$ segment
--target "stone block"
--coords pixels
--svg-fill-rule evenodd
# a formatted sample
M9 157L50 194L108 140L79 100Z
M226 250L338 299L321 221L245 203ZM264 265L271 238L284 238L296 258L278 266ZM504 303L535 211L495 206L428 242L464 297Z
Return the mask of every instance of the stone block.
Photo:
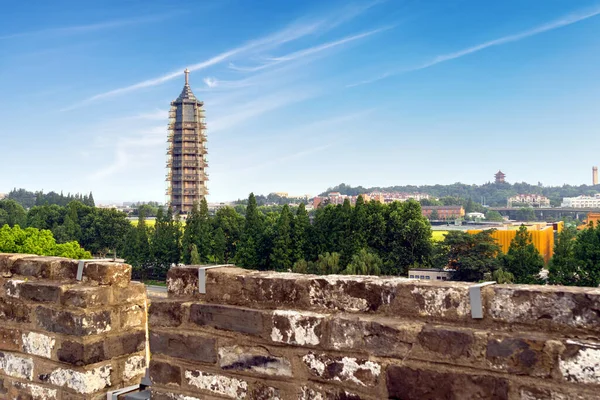
M275 272L265 272L249 271L246 273L241 273L237 268L237 277L231 275L234 271L221 271L219 268L214 274L228 279L222 286L227 282L231 282L231 289L227 289L227 296L220 294L221 298L225 300L224 302L230 303L231 299L241 301L245 304L250 305L259 305L263 307L274 308L289 307L287 308L305 309L309 307L308 294L308 286L311 276L302 274ZM207 295L211 298L213 293L220 287L214 286L210 293L207 287Z
M85 343L66 340L62 342L60 347L57 352L58 360L75 366L80 366L92 364L106 360L107 358L104 351L104 345L103 341L98 341L90 343Z
M567 340L565 343L565 348L559 359L559 369L561 378L568 382L583 384L592 384L596 385L600 384L600 344L597 342L593 342L574 340Z
M113 368L110 361L106 364L87 369L79 368L69 368L45 366L45 373L39 375L40 380L48 384L58 387L70 389L76 393L81 394L88 395L103 391L106 397L105 391L111 387L111 375Z
M61 301L63 305L81 308L96 307L110 305L111 297L110 289L108 287L98 286L93 287L81 285L77 285L69 288L63 293Z
M596 392L579 388L542 387L541 385L535 385L537 386L521 387L518 391L518 399L521 400L600 400L600 395Z
M0 351L20 351L22 347L22 333L19 329L0 327Z
M308 287L308 297L310 302L310 306L323 309L344 311L349 312L375 312L384 306L388 306L393 297L393 286L386 284L386 280L376 277L364 276L329 275L317 277L313 276L310 280Z
M145 330L128 330L117 335L112 335L108 336L102 341L104 345L104 353L108 359L115 358L123 355L127 355L142 351L145 349L146 341L146 334Z
M162 354L173 357L194 361L209 363L216 363L217 359L216 346L216 339L209 337L194 334L182 333L170 333L158 330L150 332L150 348L152 354Z
M135 355L130 357L126 360L123 368L122 379L125 383L141 377L145 374L146 366L146 361L145 356L141 355Z
M378 399L377 395L370 397L357 394L347 390L347 388L324 387L323 385L312 384L310 385L305 385L298 388L297 399L300 400L357 400Z
M35 311L38 326L42 329L52 332L76 336L83 336L99 334L111 331L111 315L110 311L77 312L47 308L43 306L38 306Z
M187 387L191 389L204 391L210 394L233 399L245 399L248 394L248 383L244 380L228 376L210 373L198 370L186 370L184 378Z
M112 262L90 262L85 264L83 272L83 282L90 282L97 283L101 285L113 285L119 287L126 287L129 285L131 277L131 266L127 264Z
M522 375L530 375L542 377L547 377L555 367L561 345L560 342L552 341L547 341L546 339L533 336L511 335L513 336L491 334L487 341L486 354L486 359L490 367L495 370L502 370L511 374Z
M292 369L291 362L285 358L272 355L268 350L263 347L248 347L235 345L233 346L227 346L219 348L219 365L223 370L244 373L250 372L270 376L283 376L292 377Z
M598 328L598 312L600 312L600 288L592 288L556 286L522 285L495 285L485 289L490 295L487 313L493 320L510 324L535 325L539 330L564 332L565 328L588 329L596 332Z
M16 275L56 280L74 280L76 276L78 261L59 257L53 257L34 256L21 258L14 261L11 266L11 273Z
M240 305L249 305L253 302L249 300L253 298L252 292L248 291L249 286L245 278L259 272L233 267L222 267L206 270L206 276L207 280L205 300L210 303Z
M182 324L185 319L185 313L186 309L181 301L155 300L149 305L149 324L153 327L176 327Z
M487 336L487 332L478 332L473 330L448 326L432 325L426 325L418 336L417 342L410 355L410 358L438 362L461 365L467 365L475 367L483 367Z
M174 267L170 268L167 274L167 288L169 297L191 297L199 295L198 280L198 266L187 266L183 267Z
M23 353L34 355L41 357L48 358L52 358L53 353L56 343L56 339L52 336L40 333L34 332L24 332L22 335L22 349Z
M23 258L36 257L35 255L27 254L2 253L0 254L0 276L5 277L10 277L12 274L12 265L18 260Z
M150 373L151 380L154 384L170 386L174 386L178 387L181 386L181 380L182 376L180 367L167 362L151 360L149 369Z
M120 307L119 314L120 327L122 330L126 330L134 328L139 328L145 326L146 320L146 314L143 305L132 304L134 305L128 305L121 308Z
M125 287L113 287L113 300L115 304L124 304L129 303L144 304L147 298L146 287L142 282L136 282L132 281Z
M38 400L55 400L59 399L59 390L55 388L35 383L27 383L16 381L12 381L8 393L11 398L19 400L25 399Z
M33 372L34 364L32 359L18 354L6 352L0 352L0 373L12 377L31 381L33 378Z
M388 397L406 400L456 400L460 399L481 400L509 400L509 383L507 379L491 376L426 370L415 367L390 365L387 369L387 383Z
M327 381L337 381L346 384L350 383L358 386L369 387L373 387L377 385L381 374L381 366L375 362L363 359L358 359L353 357L331 356L324 354L318 354L310 353L301 358L312 375L320 379Z
M58 303L61 297L64 288L57 282L39 281L26 281L15 279L11 279L5 283L6 294L11 297L37 302L45 302Z
M390 291L390 306L387 311L393 316L412 316L421 317L430 320L444 320L471 321L471 313L468 289L471 284L464 282L426 282L395 278L390 280L386 284Z
M272 321L271 340L274 342L305 346L317 346L325 341L325 336L327 320L325 315L309 312L303 312L284 310L275 310L272 315Z
M30 307L26 304L20 300L11 298L0 297L0 319L5 321L21 323L28 323L31 321L30 317L32 312Z
M411 349L416 340L417 336L423 327L423 323L382 318L377 319L366 317L334 317L330 321L329 347L336 350L349 350L353 352L364 352L374 355L392 357L405 357Z
M219 329L244 333L255 335L261 335L264 331L264 313L253 309L239 307L196 303L191 305L190 310L190 322L200 326L210 326Z

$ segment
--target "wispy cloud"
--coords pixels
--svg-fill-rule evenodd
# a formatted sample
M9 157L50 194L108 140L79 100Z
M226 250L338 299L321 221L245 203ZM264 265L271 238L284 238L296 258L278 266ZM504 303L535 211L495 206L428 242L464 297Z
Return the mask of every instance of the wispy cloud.
M251 52L263 52L310 35L329 30L350 19L354 18L382 1L378 0L366 3L362 5L349 7L334 15L315 19L309 22L295 22L281 30L258 39L252 40L232 49L225 51L198 63L186 66L192 72L202 70L221 63L236 56ZM66 111L103 99L135 91L144 88L155 86L177 78L183 75L184 66L164 75L149 79L130 85L115 89L92 96L78 103L61 110Z
M432 60L416 67L400 70L387 72L370 79L348 85L346 87L352 87L370 83L381 80L393 75L425 69L444 62L452 60L478 52L488 48L518 41L543 33L570 25L596 16L600 15L600 7L595 9L583 11L567 15L558 19L523 32L506 36L479 44L459 51L438 56Z
M5 39L10 39L31 36L54 34L61 34L65 35L85 33L89 32L116 28L130 25L134 25L162 20L173 14L170 14L131 18L100 22L91 24L51 28L21 32L0 36L0 40Z
M348 43L367 37L391 28L390 26L381 28L353 35L347 36L338 40L329 42L301 50L282 56L269 58L265 64L253 67L239 67L230 63L229 68L235 70L243 72L254 72L285 62L293 61L299 59L331 49L339 46Z

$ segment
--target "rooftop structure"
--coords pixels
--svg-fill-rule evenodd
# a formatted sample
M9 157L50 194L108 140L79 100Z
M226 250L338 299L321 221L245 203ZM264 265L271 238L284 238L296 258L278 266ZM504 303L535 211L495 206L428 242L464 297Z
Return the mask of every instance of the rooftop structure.
M495 174L495 183L505 183L505 179L506 175L500 170Z
M592 184L594 185L598 185L598 168L597 166L593 166L592 171Z
M583 195L575 197L568 197L562 199L561 207L572 208L600 208L600 194L596 194L593 196L585 196Z
M194 204L204 198L208 193L206 184L208 180L205 170L207 166L206 157L207 152L206 143L206 128L203 103L196 98L189 85L189 71L185 69L185 85L179 97L171 103L171 108L169 114L168 156L167 165L168 170L167 179L169 183L167 194L170 198L169 202L175 212L186 215L190 212Z
M536 207L550 207L550 200L546 197L542 195L536 194L518 194L518 195L511 197L507 199L507 207L513 207L513 203L524 204Z

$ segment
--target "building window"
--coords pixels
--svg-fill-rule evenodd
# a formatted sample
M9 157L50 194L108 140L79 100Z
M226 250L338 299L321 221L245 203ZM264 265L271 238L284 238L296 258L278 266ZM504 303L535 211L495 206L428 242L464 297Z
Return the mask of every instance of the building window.
M426 278L422 275L421 274L420 279L424 279Z
M412 279L414 279L414 275L412 275L408 276Z
M439 276L436 277L437 280L441 280L441 277Z
M425 276L426 280L429 280L430 278L430 276Z

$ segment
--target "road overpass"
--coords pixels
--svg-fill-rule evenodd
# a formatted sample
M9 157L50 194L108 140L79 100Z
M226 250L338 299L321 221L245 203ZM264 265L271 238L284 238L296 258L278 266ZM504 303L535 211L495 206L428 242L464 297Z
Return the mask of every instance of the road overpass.
M537 218L544 219L549 216L559 218L566 216L569 216L573 218L583 220L589 212L600 212L600 209L596 208L579 208L557 207L542 207L538 208L532 208ZM512 219L516 219L516 213L522 208L518 207L490 207L489 209L499 212L502 216L507 216Z

